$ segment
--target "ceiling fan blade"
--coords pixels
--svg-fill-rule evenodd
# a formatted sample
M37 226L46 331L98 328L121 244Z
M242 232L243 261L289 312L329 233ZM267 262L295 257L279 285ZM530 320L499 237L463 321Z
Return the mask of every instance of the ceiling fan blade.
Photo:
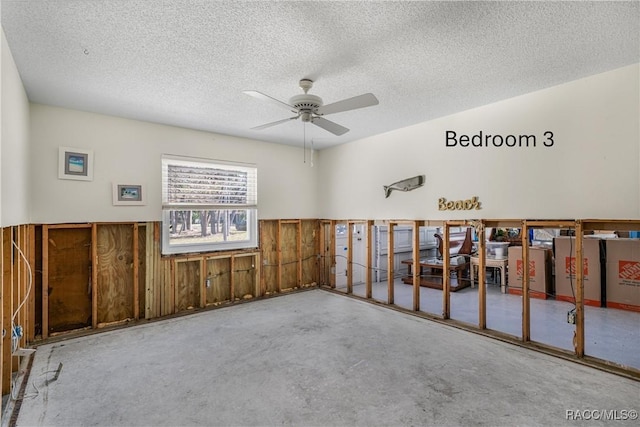
M284 108L292 112L297 113L297 110L292 106L284 102L279 100L257 91L251 90L246 90L242 92L255 98L267 101L279 106L279 107Z
M312 117L311 122L317 126L321 127L321 128L338 136L342 135L349 131L349 129L338 124L328 120L321 117Z
M317 109L317 114L321 115L325 115L362 108L379 104L378 99L371 93L365 94L346 99L322 106Z
M256 130L261 130L267 128L293 120L298 118L300 116L295 116L293 117L292 117L265 124L251 128L251 129Z

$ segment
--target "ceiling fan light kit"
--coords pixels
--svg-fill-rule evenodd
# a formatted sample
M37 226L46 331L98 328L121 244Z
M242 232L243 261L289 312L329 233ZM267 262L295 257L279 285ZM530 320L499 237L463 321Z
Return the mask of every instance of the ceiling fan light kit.
M254 90L248 90L243 93L285 108L296 114L296 116L257 126L251 129L260 130L300 118L302 122L310 122L319 127L337 136L345 134L349 129L326 119L322 116L335 113L353 110L370 106L376 105L380 102L373 94L369 93L346 99L329 104L324 105L321 97L307 93L313 87L313 81L308 79L301 79L298 84L304 93L299 95L295 95L289 99L289 104Z

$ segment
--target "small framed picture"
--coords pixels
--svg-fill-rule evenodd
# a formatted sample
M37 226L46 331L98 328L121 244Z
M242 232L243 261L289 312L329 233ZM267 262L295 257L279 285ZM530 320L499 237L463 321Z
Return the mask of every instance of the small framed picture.
M59 147L59 161L58 178L62 179L76 180L93 181L93 151L78 148L64 147Z
M145 205L144 190L143 184L123 184L113 183L113 205Z

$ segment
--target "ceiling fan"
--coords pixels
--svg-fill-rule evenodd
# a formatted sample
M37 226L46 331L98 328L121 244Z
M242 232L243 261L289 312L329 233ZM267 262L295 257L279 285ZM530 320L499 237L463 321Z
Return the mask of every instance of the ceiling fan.
M313 86L313 81L308 79L302 79L299 83L300 88L304 91L304 94L296 95L290 98L288 103L279 100L254 90L250 90L242 91L246 94L262 100L267 101L293 112L295 116L269 123L254 127L251 129L260 130L300 118L304 122L310 122L323 129L338 136L345 134L349 129L324 118L325 115L357 109L375 105L379 103L378 99L372 94L368 93L339 101L330 104L324 105L322 100L319 96L308 94L309 89Z

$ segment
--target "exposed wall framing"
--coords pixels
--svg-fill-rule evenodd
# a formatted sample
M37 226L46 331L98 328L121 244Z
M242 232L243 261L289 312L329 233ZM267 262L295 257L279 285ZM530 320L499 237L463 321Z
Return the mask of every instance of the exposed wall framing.
M374 221L295 219L260 221L260 251L235 251L184 256L161 257L160 222L24 225L1 228L0 252L2 280L0 298L0 317L4 334L0 351L0 381L4 395L10 391L12 374L18 367L19 357L12 354L12 322L22 327L23 335L16 344L20 348L28 347L33 341L77 329L94 328L141 318L152 319L192 309L252 299L318 283L335 288L335 259L336 223L351 225L363 222L367 229L367 270L365 299L371 299L371 231ZM382 221L391 231L396 224L412 225L416 232L419 226L442 226L447 236L450 227L473 226L479 238L479 291L478 330L486 330L486 305L484 227L516 227L522 229L522 258L526 265L528 256L527 230L539 228L570 228L576 232L576 262L583 260L582 239L585 233L595 230L612 230L631 231L640 229L640 220L571 220L567 221L487 220L454 221ZM575 356L584 358L584 277L580 268L576 272L576 297ZM529 269L523 269L522 342L530 342ZM448 321L450 313L450 272L445 266L444 273L442 321ZM420 309L419 288L414 286L412 312ZM389 277L393 277L393 240L389 246ZM394 304L394 285L390 279L388 286L388 304ZM413 232L414 257L418 257L419 233Z
M336 263L335 256L335 232L336 222L329 220L321 220L319 223L320 230L319 243L320 251L319 274L318 279L320 284L330 286L331 288L335 288L335 267Z
M261 294L265 295L269 295L280 291L279 284L279 247L278 220L262 220L260 223L260 243L262 263Z
M3 396L11 391L11 385L12 373L18 369L20 362L20 358L25 356L19 350L27 347L33 340L33 331L35 327L35 317L33 311L35 304L35 297L32 266L35 255L34 240L35 242L35 228L31 225L20 225L0 229L1 241L0 252L2 279L0 298L0 319L2 323L2 338L0 342L0 380Z

